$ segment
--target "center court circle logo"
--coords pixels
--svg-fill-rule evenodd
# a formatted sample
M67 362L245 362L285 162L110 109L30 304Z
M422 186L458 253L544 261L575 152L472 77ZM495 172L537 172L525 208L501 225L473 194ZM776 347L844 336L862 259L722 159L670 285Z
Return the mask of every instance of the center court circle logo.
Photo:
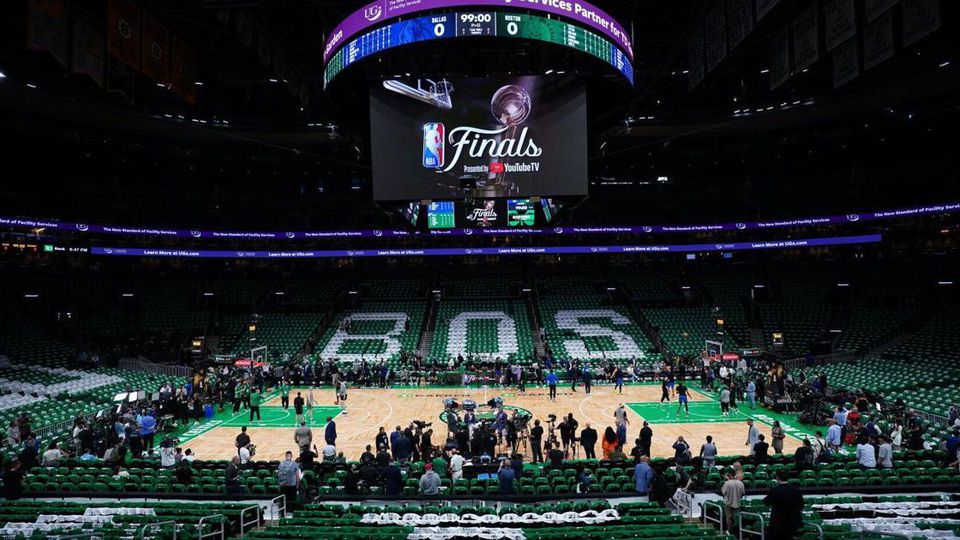
M478 409L475 413L478 420L494 420L496 411L491 409L484 404L478 403ZM518 414L532 418L533 414L528 410L520 407L505 405L501 408L508 412L508 418L511 411L517 411ZM447 419L447 411L442 411L438 416L441 422L446 423Z

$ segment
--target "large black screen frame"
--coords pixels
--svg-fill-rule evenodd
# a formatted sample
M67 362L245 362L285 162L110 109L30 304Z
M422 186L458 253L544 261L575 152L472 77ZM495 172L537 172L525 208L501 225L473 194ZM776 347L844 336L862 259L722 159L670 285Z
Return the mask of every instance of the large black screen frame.
M458 198L469 196L488 198L516 198L536 196L578 196L586 194L588 187L587 168L586 97L583 82L556 77L534 76L500 76L484 78L445 80L405 79L375 83L370 90L371 144L374 200L381 201ZM443 140L442 150L435 144Z

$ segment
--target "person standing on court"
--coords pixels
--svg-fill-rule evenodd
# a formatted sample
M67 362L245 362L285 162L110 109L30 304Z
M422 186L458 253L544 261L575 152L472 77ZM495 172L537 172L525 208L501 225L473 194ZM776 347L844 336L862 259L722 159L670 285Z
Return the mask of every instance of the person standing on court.
M305 421L304 414L304 409L305 401L300 392L298 392L294 400L295 417L295 421L298 425L303 423Z
M546 378L549 389L549 398L552 402L556 400L556 389L558 381L558 377L552 369Z
M534 421L534 425L530 432L530 443L533 456L533 463L543 463L542 444L543 428L540 424L540 420L538 419Z
M676 392L678 397L678 402L677 417L681 416L680 415L680 410L685 409L686 414L689 418L688 390L682 379L678 384L676 388Z
M777 484L771 488L767 496L763 499L763 503L771 507L770 524L765 535L770 538L785 539L795 538L802 525L802 512L804 505L803 496L798 488L788 483L786 470L782 469L776 472Z
M721 411L721 415L725 417L729 416L730 409L731 395L730 389L725 385L721 389L719 397L720 401Z
M644 421L643 426L639 434L641 454L649 457L651 454L651 448L653 432L649 425L648 421Z
M338 386L337 391L337 402L342 408L342 414L346 415L348 414L346 402L347 398L347 386L345 380L341 379Z
M253 421L254 414L256 414L257 420L261 421L260 407L262 400L262 392L260 388L252 388L250 394L249 401L250 399L250 406L249 421Z
M755 452L754 447L759 441L759 437L760 433L758 428L754 424L753 419L747 419L748 429L748 433L745 445L749 447L750 451L750 456L754 456Z
M332 417L327 417L327 424L325 428L324 437L325 443L331 445L336 446L337 433L336 429L336 425Z
M592 387L592 374L590 370L590 366L588 364L584 364L582 371L582 378L584 383L585 393L590 395Z
M305 422L301 422L300 426L295 431L295 442L298 446L301 452L311 449L312 443L312 432Z
M614 413L615 419L616 431L620 446L625 447L627 440L627 427L629 423L625 406L623 403L620 403Z
M590 423L588 421L580 434L580 442L584 449L585 459L596 459L595 446L598 439L598 434L596 430L592 428Z
M581 371L577 360L574 360L571 366L569 373L571 381L571 388L573 392L576 392L576 386L579 379L581 375Z
M771 432L772 438L772 445L775 454L782 454L784 445L785 431L778 420L774 420Z
M290 385L288 381L284 379L281 383L279 388L281 399L281 405L284 411L289 410L289 401Z
M668 402L670 401L670 389L669 385L668 380L664 374L661 379L661 395L660 402L662 406L665 401Z
M750 404L751 409L756 409L756 401L757 387L755 381L751 379L747 385L746 390L748 400Z

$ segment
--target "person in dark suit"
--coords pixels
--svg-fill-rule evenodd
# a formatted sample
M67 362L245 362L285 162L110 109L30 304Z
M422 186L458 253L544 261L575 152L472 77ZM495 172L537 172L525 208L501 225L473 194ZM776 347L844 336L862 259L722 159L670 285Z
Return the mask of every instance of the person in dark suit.
M394 461L391 460L388 466L381 471L381 476L384 481L384 489L386 494L394 496L400 495L402 491L403 481L400 470Z
M798 488L788 483L786 470L778 470L777 475L777 484L771 488L768 494L762 501L771 508L770 524L766 532L767 537L789 539L796 537L802 526L802 512L804 505L803 496Z
M336 446L337 433L336 429L336 425L332 417L328 417L324 437L326 443L330 445Z
M767 462L768 456L769 444L765 442L765 438L762 434L758 436L758 442L753 446L754 454L754 462L756 466Z
M540 420L535 420L534 426L530 431L530 442L533 458L533 463L543 463L544 460L542 450L542 439L544 431L542 426L540 424Z
M640 451L641 455L651 456L650 455L653 433L647 421L643 421L643 426L639 433L640 447Z
M585 454L585 459L596 459L595 448L598 438L598 434L596 430L592 428L590 423L588 422L580 434L581 444L583 446Z

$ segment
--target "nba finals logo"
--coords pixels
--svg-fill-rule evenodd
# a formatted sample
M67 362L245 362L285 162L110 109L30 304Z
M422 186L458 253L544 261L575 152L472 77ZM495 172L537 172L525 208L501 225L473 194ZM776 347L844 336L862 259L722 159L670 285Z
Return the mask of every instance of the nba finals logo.
M443 167L445 161L444 150L445 128L444 124L440 123L427 123L423 125L423 153L422 164L424 168L433 169L438 169Z

